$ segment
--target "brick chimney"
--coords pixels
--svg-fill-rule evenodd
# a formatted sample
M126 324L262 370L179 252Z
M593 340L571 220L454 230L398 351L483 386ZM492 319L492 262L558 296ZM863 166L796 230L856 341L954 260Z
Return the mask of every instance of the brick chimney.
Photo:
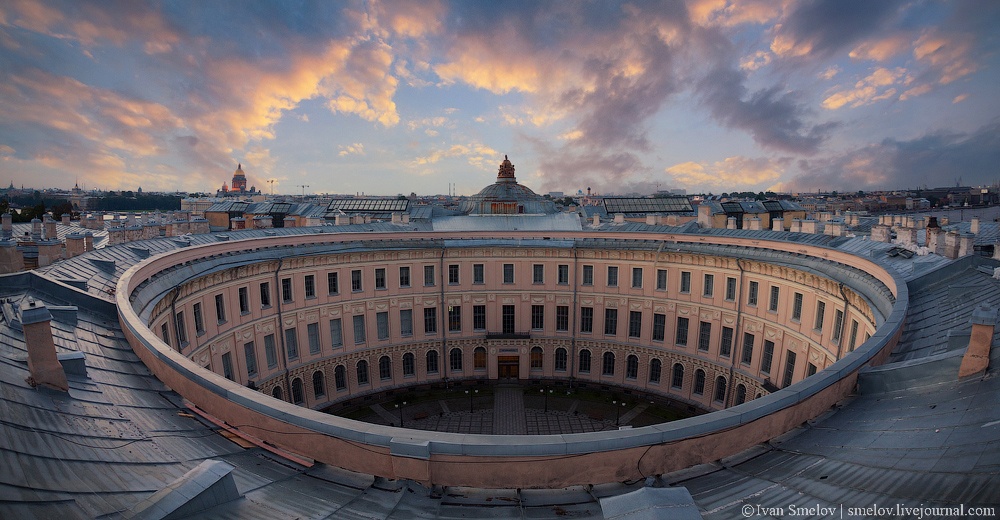
M970 337L970 342L959 369L959 379L983 375L988 367L991 347L997 315L996 309L991 308L986 304L981 304L974 312L972 318L972 331Z
M28 366L30 374L28 381L33 387L41 385L57 390L68 391L68 384L63 367L58 359L54 343L50 321L53 317L43 303L28 297L21 302L21 322L28 354Z

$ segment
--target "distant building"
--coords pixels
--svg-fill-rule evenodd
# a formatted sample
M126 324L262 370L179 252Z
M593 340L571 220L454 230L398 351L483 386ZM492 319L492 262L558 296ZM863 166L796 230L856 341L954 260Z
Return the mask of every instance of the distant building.
M238 166L233 175L231 182L231 189L225 182L217 193L217 196L223 197L238 196L253 196L259 194L254 185L247 189L247 180L240 162Z

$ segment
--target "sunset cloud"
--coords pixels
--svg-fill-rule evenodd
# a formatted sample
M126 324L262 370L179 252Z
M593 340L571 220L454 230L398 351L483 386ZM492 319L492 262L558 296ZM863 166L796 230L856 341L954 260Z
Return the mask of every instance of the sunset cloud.
M787 159L777 160L765 158L750 158L739 156L733 156L720 161L706 164L689 161L668 167L663 171L679 185L683 186L694 185L704 186L719 191L750 190L759 190L771 185L781 178L789 162Z

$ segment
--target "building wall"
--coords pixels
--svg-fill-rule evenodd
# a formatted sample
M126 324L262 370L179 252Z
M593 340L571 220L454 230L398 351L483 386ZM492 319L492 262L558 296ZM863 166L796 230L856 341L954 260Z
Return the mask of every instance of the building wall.
M447 380L497 378L498 356L518 355L520 379L571 379L626 387L661 394L709 409L720 409L735 404L735 384L747 386L747 400L761 394L764 380L786 387L785 370L789 352L796 354L790 383L806 378L812 365L818 372L861 344L875 329L875 318L866 301L848 289L846 302L837 282L797 269L735 259L683 253L556 248L522 249L488 247L333 254L260 263L221 271L186 283L172 309L164 308L150 322L155 332L167 324L170 344L199 365L224 375L224 355L228 354L231 379L245 385L250 381L269 396L279 386L283 400L291 400L291 384L297 377L303 381L302 405L318 409L360 395L408 385ZM514 306L514 332L529 335L530 339L490 339L486 336L503 332L503 306ZM583 308L593 309L593 327L589 333L581 329ZM247 372L246 344L251 344L258 369L252 374ZM427 372L427 350L438 351L438 371ZM720 375L728 381L723 399L715 399L715 380ZM402 334L401 311L411 311L412 334ZM385 355L391 360L390 378L380 378L379 361ZM562 348L567 354L566 370L555 370L556 350ZM334 385L336 366L343 366L347 377L344 389ZM485 328L474 323L474 306L482 306L486 310ZM605 333L607 310L617 312L617 329ZM330 320L340 320L341 343L333 345ZM705 386L700 394L693 389L696 370L705 371ZM681 364L684 376L679 388L672 384L673 365ZM461 350L462 368L455 370L449 364L452 349ZM722 351L723 326L733 331L728 355ZM414 373L404 375L403 355L414 354ZM531 349L542 349L542 368L531 367ZM434 309L434 330L425 330L424 309ZM448 309L461 309L458 330L452 330ZM474 367L476 348L486 349L486 366ZM651 382L649 372L654 358L660 362L660 380ZM364 317L364 339L355 336L354 317ZM311 381L318 370L323 376L322 394L317 395ZM368 383L359 383L357 364L367 362ZM604 373L602 360L609 351L614 357L614 370ZM182 319L185 341L179 343L173 315ZM380 338L379 313L387 317L388 334ZM309 325L318 331L317 349L310 349ZM565 328L556 326L560 306L568 312ZM590 351L590 371L581 370L580 355ZM764 359L764 341L773 343L769 369ZM274 346L273 363L269 363L265 347L269 335ZM409 286L400 286L400 269L409 269ZM505 264L513 267L513 283L504 282ZM292 358L287 340L292 329L297 353ZM626 370L629 356L638 358L634 375ZM802 294L801 313L794 319L796 294ZM654 336L654 320L663 319L662 335ZM266 284L270 305L262 305L261 285ZM531 319L534 308L541 309L541 327ZM639 326L631 331L630 314L638 312ZM701 323L710 324L706 342L701 339ZM216 296L224 309L223 321L216 315ZM475 265L482 265L483 280L474 280ZM686 318L688 334L679 338L679 327ZM351 287L355 271L360 278L359 291ZM283 284L291 288L291 299L282 298ZM584 283L584 271L592 269L592 283ZM330 293L330 276L336 276L336 293ZM817 328L820 301L824 307L821 327ZM541 281L536 283L534 266L541 266ZM429 285L424 281L425 268L433 272ZM457 281L448 280L453 266L457 269ZM838 312L844 315L835 340ZM312 294L307 294L307 277L312 277ZM241 310L241 290L245 291L246 308ZM196 322L196 303L200 308L200 329ZM609 277L617 268L617 283ZM729 382L731 368L736 384ZM851 342L854 321L858 326Z

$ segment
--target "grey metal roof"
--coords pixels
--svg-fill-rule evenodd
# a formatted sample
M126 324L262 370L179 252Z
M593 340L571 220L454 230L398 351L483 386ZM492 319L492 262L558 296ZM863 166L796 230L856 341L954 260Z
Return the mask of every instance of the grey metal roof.
M120 515L207 459L230 463L240 498L214 507L196 518L605 518L602 499L625 496L646 486L684 486L703 518L742 518L745 505L788 510L790 506L866 507L871 506L1000 506L1000 385L995 360L987 377L958 382L950 371L940 376L944 382L926 386L904 378L896 391L867 391L839 404L825 416L750 451L719 462L636 483L614 483L554 490L427 489L408 481L391 482L318 465L303 467L260 447L242 448L218 434L218 428L187 410L178 396L149 374L125 341L109 298L102 297L99 288L111 287L121 270L141 259L140 249L156 253L185 246L174 239L156 239L107 248L35 272L4 276L0 297L17 300L29 295L51 306L78 306L76 323L57 318L52 323L58 350L85 352L88 378L70 376L69 396L28 388L23 335L3 317L0 331L0 516L16 518L87 518ZM967 331L972 306L983 301L1000 307L1000 284L986 272L998 262L970 257L956 262L930 256L907 276L911 302L900 346L886 368L927 360L926 371L944 371L932 362L954 346L949 342ZM696 229L688 225L687 231L709 235L776 238L869 254L876 261L900 270L915 261L885 258L884 245L865 240L794 233ZM368 224L348 226L227 232L232 240L272 234L301 234L324 230L399 230L398 224ZM49 281L62 276L89 278L88 293L80 293ZM605 229L678 232L678 228L628 223ZM191 244L217 242L218 235L190 235ZM845 269L817 260L814 269ZM95 261L114 262L113 271L103 271ZM412 224L407 228L430 229L430 225Z
M676 213L680 212L687 213L694 211L687 197L677 196L679 197L637 198L622 197L604 198L603 203L607 214L620 213L634 214L641 213Z

